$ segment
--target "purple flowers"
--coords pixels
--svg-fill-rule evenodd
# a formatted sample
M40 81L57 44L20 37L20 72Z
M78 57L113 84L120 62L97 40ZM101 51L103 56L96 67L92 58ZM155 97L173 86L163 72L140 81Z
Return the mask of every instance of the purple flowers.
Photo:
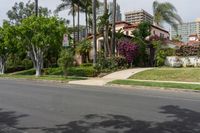
M138 46L130 40L126 39L124 39L118 42L118 51L120 55L124 56L129 64L132 63L137 56L139 52L138 53L139 49Z

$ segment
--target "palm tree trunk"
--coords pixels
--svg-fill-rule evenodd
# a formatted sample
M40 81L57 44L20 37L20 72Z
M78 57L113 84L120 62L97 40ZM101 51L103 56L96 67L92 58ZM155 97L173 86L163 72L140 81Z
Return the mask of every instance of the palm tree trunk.
M109 49L108 51L109 47L108 34L108 28L107 24L105 24L104 31L104 50L105 54L104 52L106 58L108 55L108 53ZM108 14L107 0L104 0L104 14Z
M73 9L73 43L75 49L75 42L76 44L75 35L75 5L74 4L72 5L73 7L72 11Z
M92 3L93 17L93 46L94 54L93 65L96 66L97 60L97 43L96 28L96 0L91 1L94 3Z
M78 17L77 15L78 20L76 21L78 21L77 28L77 40L79 43L80 37L80 4L79 0L78 0L77 4L78 8Z
M88 13L87 9L85 9L85 13L86 25L86 34L88 37ZM86 6L86 8L87 8L87 7Z
M116 19L116 0L113 0L113 9L112 13L113 17L112 24L112 44L111 42L112 49L112 53L114 57L115 55L115 49L116 45L115 47L116 43L115 35L116 29L116 23L115 25Z
M38 16L38 0L35 0L35 15Z

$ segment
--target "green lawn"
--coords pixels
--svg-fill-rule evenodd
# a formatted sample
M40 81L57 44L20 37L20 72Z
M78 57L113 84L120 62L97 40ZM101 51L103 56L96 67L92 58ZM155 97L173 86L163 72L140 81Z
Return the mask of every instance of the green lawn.
M178 83L174 83L158 82L142 81L126 80L116 80L109 83L110 84L114 84L125 85L140 86L158 87L167 88L172 88L185 89L200 90L200 84L190 84Z
M192 82L200 82L200 68L156 68L152 70L146 70L148 71L141 72L131 77L130 79L148 80L152 80L169 81L175 81Z
M43 76L37 77L33 75L10 75L6 74L4 75L0 75L0 77L5 78L11 78L22 79L37 80L44 80L59 81L66 82L74 80L84 80L87 78L77 77L72 76L66 77L53 75Z

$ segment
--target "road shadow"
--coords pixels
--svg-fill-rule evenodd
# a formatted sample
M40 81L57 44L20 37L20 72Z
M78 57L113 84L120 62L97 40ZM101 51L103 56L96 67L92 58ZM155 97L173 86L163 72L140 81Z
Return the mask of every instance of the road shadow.
M144 121L140 120L136 120L128 116L111 114L99 115L101 114L89 114L82 117L82 119L76 121L72 121L68 123L60 125L56 125L54 128L40 127L18 127L18 124L21 118L29 116L27 115L18 115L16 112L0 110L0 133L20 133L24 132L29 133L29 131L37 131L37 133L200 133L200 113L189 109L181 108L178 106L168 105L170 106L165 106L161 107L159 113L164 114L171 120L163 122Z
M85 116L80 120L70 122L66 124L60 125L56 125L56 127L55 128L51 128L43 129L46 133L200 133L200 112L196 112L188 109L181 108L178 106L168 105L170 106L164 106L159 109L161 109L160 113L165 114L170 118L173 118L173 120L160 123L159 122L145 121L135 120L130 117L122 115L117 115L109 114L105 115L91 114Z
M17 124L18 126L19 119L24 118L22 117L26 117L29 115L18 115L16 112L12 111L5 111L2 109L0 109L0 133L6 133L10 132L9 133L13 132L14 133L18 133L19 131L20 130L16 129Z

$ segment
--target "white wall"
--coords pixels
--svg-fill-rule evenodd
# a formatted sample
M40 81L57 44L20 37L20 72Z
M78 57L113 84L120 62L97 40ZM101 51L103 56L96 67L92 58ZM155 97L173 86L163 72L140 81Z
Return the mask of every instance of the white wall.
M168 56L165 61L165 65L167 66L174 67L183 67L181 66L186 67L200 67L200 57L196 56L183 57L173 56Z

